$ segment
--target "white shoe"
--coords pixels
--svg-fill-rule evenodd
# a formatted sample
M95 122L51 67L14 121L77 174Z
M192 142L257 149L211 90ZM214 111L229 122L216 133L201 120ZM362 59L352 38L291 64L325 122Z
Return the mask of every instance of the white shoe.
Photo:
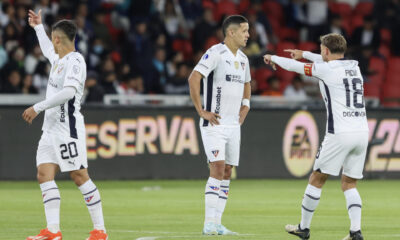
M217 224L217 229L218 235L238 235L238 233L236 232L234 232L228 229L224 226L221 224Z
M205 223L204 226L203 231L203 235L218 235L217 229L217 225L215 223L209 222L210 223Z

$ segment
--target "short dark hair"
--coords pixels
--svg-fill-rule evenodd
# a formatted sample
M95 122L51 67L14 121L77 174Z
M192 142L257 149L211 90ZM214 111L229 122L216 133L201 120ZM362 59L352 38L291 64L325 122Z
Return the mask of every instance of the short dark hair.
M57 22L52 26L52 32L60 30L61 31L65 34L70 41L73 41L76 35L77 30L77 26L76 25L73 21L69 20L61 20Z
M226 32L229 26L233 24L240 25L242 23L248 23L248 21L244 16L240 15L232 15L228 17L223 21L222 28L224 37L226 37Z
M329 49L331 53L336 54L343 54L346 52L347 48L347 43L345 39L342 35L335 33L329 33L331 34L327 34L320 37L321 43L323 45Z

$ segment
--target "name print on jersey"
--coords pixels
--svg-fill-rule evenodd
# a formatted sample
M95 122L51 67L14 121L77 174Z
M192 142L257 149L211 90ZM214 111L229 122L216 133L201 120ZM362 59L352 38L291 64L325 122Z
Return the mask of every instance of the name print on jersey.
M216 103L216 106L215 113L219 114L220 112L221 99L222 87L217 87Z
M60 116L60 122L65 122L65 109L64 104L61 104L60 107L60 113L61 111Z

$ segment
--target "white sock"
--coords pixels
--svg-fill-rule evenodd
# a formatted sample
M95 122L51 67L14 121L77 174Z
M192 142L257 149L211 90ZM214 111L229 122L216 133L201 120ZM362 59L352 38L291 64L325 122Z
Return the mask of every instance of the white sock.
M344 193L346 199L346 203L351 224L350 231L355 232L361 230L361 211L362 203L361 198L356 188L351 188L353 189L346 190Z
M219 197L219 193L221 182L222 181L211 177L209 177L205 189L205 223L209 223L210 222L215 223L216 210Z
M316 187L309 184L308 184L307 188L306 188L302 203L302 217L301 221L300 226L301 229L310 228L311 221L313 216L313 214L318 205L320 198L322 189Z
M230 180L222 180L221 183L219 194L219 196L216 211L216 218L215 216L216 222L217 224L221 224L222 217L226 204L228 197Z
M43 201L45 212L48 230L53 233L57 233L60 229L59 224L60 226L60 194L57 186L54 180L52 181L45 182L41 184L40 183L40 187L42 192Z
M94 229L101 230L105 230L101 201L100 194L95 184L89 178L89 180L80 186L79 185L79 190L80 190L84 198L85 202L87 206L93 223Z

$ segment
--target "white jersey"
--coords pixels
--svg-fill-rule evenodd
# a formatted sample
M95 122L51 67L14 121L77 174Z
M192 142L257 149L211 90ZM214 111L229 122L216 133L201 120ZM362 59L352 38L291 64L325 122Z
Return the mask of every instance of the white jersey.
M357 61L351 60L336 60L327 62L323 62L320 55L318 61L304 65L304 73L309 76L313 76L319 79L320 90L326 106L327 112L327 124L326 128L327 132L332 134L346 132L369 131L368 126L364 100L363 79ZM307 53L303 56L307 58Z
M86 64L83 56L77 52L71 52L60 59L58 55L55 52L52 44L48 38L42 25L35 26L35 28L43 54L48 58L51 64L51 69L46 92L46 100L68 86L76 88L75 96L67 102L59 106L52 108L46 110L42 130L51 133L68 136L76 139L81 138L85 138L85 129L83 116L80 112L80 105L83 94L86 77Z
M241 50L237 50L236 57L224 43L220 43L213 46L205 53L194 69L196 71L203 75L203 90L204 110L216 113L220 115L222 119L219 119L220 125L239 125L239 113L244 90L244 84L251 81L249 62L247 57ZM210 125L207 120L201 119L200 126L206 127Z

